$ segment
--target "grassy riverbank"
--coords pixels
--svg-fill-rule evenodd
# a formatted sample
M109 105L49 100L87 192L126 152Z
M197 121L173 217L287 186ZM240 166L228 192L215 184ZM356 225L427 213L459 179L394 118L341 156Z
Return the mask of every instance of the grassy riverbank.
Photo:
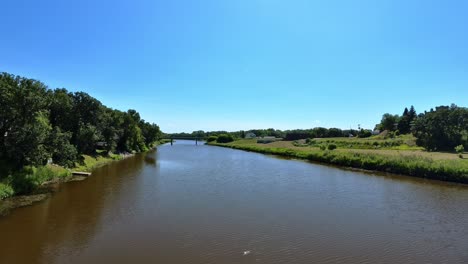
M457 154L452 153L432 152L427 152L405 143L398 145L389 145L383 141L373 140L388 146L387 147L377 148L373 142L369 144L369 148L358 147L353 148L353 146L362 145L351 139L342 139L345 141L349 141L348 144L336 144L334 139L322 139L318 140L320 144L292 141L280 141L267 144L258 144L256 139L245 139L227 143L208 143L213 145L256 152L267 154L271 154L308 160L341 166L400 174L424 178L468 184L468 159L460 159ZM332 144L337 145L337 149L331 150L323 149L324 144Z
M72 171L81 171L90 172L94 169L112 162L124 159L134 154L108 154L101 151L97 151L96 155L82 155L79 163L75 164L75 167L67 169L56 165L48 165L40 167L26 167L21 170L11 175L4 178L0 183L0 215L4 215L10 210L17 207L25 206L44 199L52 192L56 189L58 184L70 181L83 180L87 177L76 177L72 176ZM153 146L154 148L161 144L167 143L167 140L162 140Z

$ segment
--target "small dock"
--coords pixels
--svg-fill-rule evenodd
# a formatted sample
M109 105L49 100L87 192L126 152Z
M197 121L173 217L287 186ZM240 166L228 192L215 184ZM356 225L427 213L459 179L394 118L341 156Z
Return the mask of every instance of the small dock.
M82 176L87 177L91 175L91 173L89 172L84 172L74 171L73 170L72 175L77 176Z

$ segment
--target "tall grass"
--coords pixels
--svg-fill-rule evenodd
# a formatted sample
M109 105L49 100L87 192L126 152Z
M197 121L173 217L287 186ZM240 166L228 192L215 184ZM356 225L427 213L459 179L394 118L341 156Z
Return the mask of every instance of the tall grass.
M0 185L0 200L14 195L19 195L28 194L33 192L40 186L46 182L53 180L57 180L59 181L65 179L71 175L69 171L61 167L50 166L46 166L36 167L27 166L21 170L13 173L4 179Z
M122 155L116 154L112 154L106 155L108 154L104 155L98 155L94 156L86 155L82 155L82 159L77 165L74 169L80 171L91 171L96 168L104 165L109 163L110 162L123 159Z

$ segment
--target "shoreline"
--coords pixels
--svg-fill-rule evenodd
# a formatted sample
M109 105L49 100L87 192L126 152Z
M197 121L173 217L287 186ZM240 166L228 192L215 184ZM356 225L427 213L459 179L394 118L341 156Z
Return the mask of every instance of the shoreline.
M361 170L367 172L372 172L389 173L393 174L460 184L468 184L468 168L464 167L454 166L465 161L449 160L433 160L425 157L409 156L404 155L388 156L376 153L359 153L346 148L341 151L331 150L324 150L324 151L306 148L302 149L294 148L269 146L269 144L258 144L253 142L246 144L240 144L236 141L228 143L219 143L211 142L206 145L222 147L272 155L316 162L320 164L336 166L336 167L354 170Z
M14 209L35 204L36 203L44 200L50 197L59 190L60 185L66 183L86 180L88 177L92 177L92 173L90 176L82 176L72 175L72 171L79 170L90 172L97 168L135 156L137 153L125 153L121 154L114 154L119 156L119 158L111 157L107 157L99 161L96 157L96 162L91 164L86 164L70 169L66 170L70 173L64 178L57 176L54 178L41 184L30 194L16 195L0 200L0 217L6 216ZM155 149L159 146L168 143L164 140L161 140L148 150L140 153L145 153ZM63 168L56 165L52 165L58 167Z

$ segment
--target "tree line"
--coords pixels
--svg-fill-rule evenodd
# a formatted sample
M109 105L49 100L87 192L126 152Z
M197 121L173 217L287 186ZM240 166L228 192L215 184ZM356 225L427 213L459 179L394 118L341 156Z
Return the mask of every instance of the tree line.
M194 131L191 133L181 132L183 133L175 133L164 135L167 137L194 137L207 139L211 136L225 135L224 134L232 136L234 138L245 138L249 133L253 133L257 137L271 137L282 138L286 140L295 140L309 138L317 138L340 137L348 137L350 134L358 136L361 134L359 130L344 130L337 128L333 128L315 127L317 128L308 129L280 130L271 128L265 129L253 129L245 131L243 130L230 132L226 131L208 131L206 132L202 130ZM369 132L368 136L370 136L370 130L365 130Z
M358 124L358 129L346 129L317 127L309 129L279 130L275 128L243 130L231 132L223 131L214 131L206 132L201 130L190 133L176 133L170 135L179 136L189 136L208 139L215 140L217 136L223 135L223 139L228 135L232 138L245 138L249 133L253 133L257 137L273 137L282 138L285 140L295 140L313 138L347 137L351 136L365 138L387 131L387 133L390 137L397 136L401 134L411 134L415 136L417 145L421 146L430 151L453 151L457 146L457 151L468 148L468 108L462 107L453 104L450 106L440 106L425 112L418 114L413 106L404 108L402 115L387 113L383 114L381 121L377 124L373 130L362 128Z
M71 167L82 158L81 154L96 155L96 148L106 152L138 152L146 150L161 137L161 131L156 124L147 122L141 118L136 110L120 111L104 106L101 102L84 92L70 92L63 88L51 90L40 81L18 76L4 72L0 74L0 160L2 168L19 169L27 165L38 166L43 165L51 158L54 163L66 167Z

